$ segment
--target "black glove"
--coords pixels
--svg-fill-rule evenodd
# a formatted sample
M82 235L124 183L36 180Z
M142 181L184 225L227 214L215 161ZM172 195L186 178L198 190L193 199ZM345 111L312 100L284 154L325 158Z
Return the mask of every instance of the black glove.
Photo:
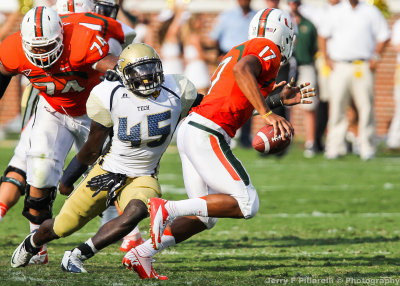
M115 200L117 195L117 191L125 185L127 179L126 175L108 172L108 173L101 175L95 176L89 181L88 181L86 186L92 188L97 188L97 190L93 193L92 198L99 194L100 191L104 190L108 192L106 204L106 207L110 206Z
M104 75L105 79L107 79L109 81L119 81L120 79L119 75L118 74L115 70L110 70L110 69L106 71Z

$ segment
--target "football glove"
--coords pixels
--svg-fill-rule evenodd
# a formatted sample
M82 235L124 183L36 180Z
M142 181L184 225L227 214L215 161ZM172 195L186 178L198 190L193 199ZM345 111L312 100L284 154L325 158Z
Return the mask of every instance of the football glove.
M110 70L110 69L106 71L104 75L105 79L109 81L116 81L120 80L120 78L118 74L115 70Z
M125 185L127 177L126 175L108 172L108 173L101 175L95 176L89 181L88 181L86 186L92 188L97 188L97 190L93 193L92 197L97 196L103 190L108 192L107 196L106 207L110 206L115 200L117 195L117 191Z

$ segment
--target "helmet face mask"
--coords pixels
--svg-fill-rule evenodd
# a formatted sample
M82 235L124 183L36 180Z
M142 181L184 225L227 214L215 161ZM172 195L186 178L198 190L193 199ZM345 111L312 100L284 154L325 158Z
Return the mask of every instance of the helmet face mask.
M94 12L98 14L116 19L119 9L119 1L117 0L95 0L94 5Z
M63 45L63 29L61 20L56 11L43 5L42 7L36 7L30 10L24 17L21 26L22 47L26 56L31 63L36 66L42 68L48 68L56 62L62 54L64 46Z
M78 13L93 12L94 7L93 0L57 0L56 7L57 7L57 11L59 14Z
M265 9L258 11L251 21L249 28L248 36L249 40L259 37L263 37L268 39L275 43L279 47L281 54L281 63L286 63L292 54L295 38L293 27L290 16L281 10L277 9Z
M146 98L152 96L157 97L164 79L162 64L159 56L153 48L145 44L139 43L137 44L132 44L128 46L122 51L118 64L117 71L121 78L126 88L138 96Z

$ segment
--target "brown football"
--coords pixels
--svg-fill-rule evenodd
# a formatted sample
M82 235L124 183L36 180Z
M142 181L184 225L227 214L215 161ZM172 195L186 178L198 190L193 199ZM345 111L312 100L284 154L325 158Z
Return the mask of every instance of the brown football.
M265 153L270 154L279 153L290 145L292 138L286 140L282 140L282 137L278 129L278 135L274 138L274 129L272 125L266 125L259 130L255 135L253 139L252 145L254 149L261 153ZM285 135L288 136L288 134Z

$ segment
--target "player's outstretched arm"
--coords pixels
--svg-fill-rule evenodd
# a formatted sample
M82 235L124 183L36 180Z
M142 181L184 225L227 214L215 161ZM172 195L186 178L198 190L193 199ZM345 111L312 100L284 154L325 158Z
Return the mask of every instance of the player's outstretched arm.
M260 115L263 117L266 123L274 126L274 135L276 137L279 129L281 134L288 134L289 138L293 135L294 129L290 122L284 118L272 112L268 106L258 86L257 77L262 72L262 67L258 58L253 55L247 55L238 62L233 69L235 79L240 89ZM287 140L285 136L283 140Z
M114 68L118 61L118 57L114 55L110 54L109 54L94 64L93 67L97 71L105 73L105 72L110 69L112 70Z
M59 188L60 193L64 195L69 195L73 190L73 185L78 178L88 169L88 166L94 163L100 155L105 141L110 133L111 128L104 127L104 126L94 121L92 121L89 134L88 139L75 157L71 161L67 168L66 168L60 181Z

